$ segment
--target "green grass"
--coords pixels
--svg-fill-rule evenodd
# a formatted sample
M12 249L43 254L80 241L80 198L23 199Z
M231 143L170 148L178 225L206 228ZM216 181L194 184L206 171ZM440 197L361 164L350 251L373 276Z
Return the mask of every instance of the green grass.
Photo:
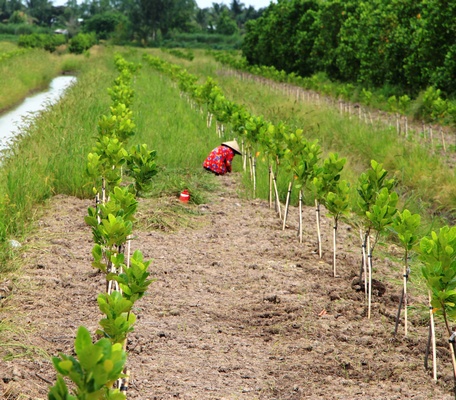
M62 66L70 56L65 56L61 57L50 53L44 50L33 49L28 51L23 54L4 60L0 64L0 111L7 109L18 104L25 96L34 91L44 89L55 76L59 75L61 71L66 70ZM11 52L10 44L2 43L0 49L7 48Z

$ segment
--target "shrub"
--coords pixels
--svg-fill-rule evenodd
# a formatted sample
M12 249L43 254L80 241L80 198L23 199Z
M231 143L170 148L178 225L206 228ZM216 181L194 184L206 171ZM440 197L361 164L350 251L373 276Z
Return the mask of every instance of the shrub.
M69 47L69 52L77 54L81 54L92 47L96 42L96 37L94 33L79 33L74 37L70 40Z
M22 35L19 37L18 44L19 47L30 48L42 48L48 51L53 52L55 51L56 47L66 42L66 38L64 35L46 34L33 33L29 35Z

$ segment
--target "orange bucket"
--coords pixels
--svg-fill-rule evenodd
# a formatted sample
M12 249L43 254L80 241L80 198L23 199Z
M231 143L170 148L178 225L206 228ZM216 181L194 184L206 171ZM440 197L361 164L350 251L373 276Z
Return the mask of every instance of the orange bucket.
M181 192L179 200L182 202L187 203L188 203L188 202L190 198L190 196L188 190L186 189Z

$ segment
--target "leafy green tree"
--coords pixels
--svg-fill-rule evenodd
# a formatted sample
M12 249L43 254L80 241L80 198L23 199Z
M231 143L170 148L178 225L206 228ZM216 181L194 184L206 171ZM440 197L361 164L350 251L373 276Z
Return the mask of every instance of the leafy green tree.
M50 26L52 24L53 14L53 9L52 2L48 0L26 0L25 4L26 6L28 15L30 15L38 25L46 26Z
M86 21L84 23L83 27L83 31L87 33L90 32L95 32L99 40L100 39L105 40L111 37L121 26L125 27L128 23L126 16L118 12L109 11L104 13L94 15Z
M19 12L24 10L24 7L21 0L0 0L0 20L2 21L9 20L10 23L18 23L13 21L10 20L13 15L15 12Z
M229 14L225 9L220 16L217 23L216 28L216 33L222 34L225 35L232 35L236 33L238 29L236 23L230 16Z

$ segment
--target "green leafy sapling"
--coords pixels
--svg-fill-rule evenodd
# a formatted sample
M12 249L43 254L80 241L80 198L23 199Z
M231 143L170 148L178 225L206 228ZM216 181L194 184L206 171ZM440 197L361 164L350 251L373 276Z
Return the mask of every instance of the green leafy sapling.
M302 202L303 190L313 179L316 170L316 166L320 159L321 149L317 140L310 142L304 142L304 145L300 151L298 161L293 170L297 181L296 186L300 193L300 207ZM300 212L299 227L299 235L300 243L302 243L302 215Z
M357 209L355 210L364 222L364 233L362 243L363 256L360 270L359 279L361 283L364 271L364 275L365 292L367 297L367 281L366 277L367 273L367 256L366 249L372 226L371 222L366 217L366 213L371 211L371 209L381 189L384 188L391 190L394 185L394 179L387 179L387 172L380 163L374 160L371 160L371 167L366 172L362 173L358 179L357 191L359 195L357 205Z
M141 145L133 146L130 151L127 161L128 172L135 182L135 189L137 194L141 194L150 190L152 183L152 177L156 175L158 171L155 160L156 156L156 150L148 150L146 143Z
M97 330L97 334L101 335L112 341L112 343L120 343L123 345L128 334L134 330L133 326L136 321L136 316L131 311L133 304L133 302L124 297L119 291L114 291L110 294L104 293L99 295L97 299L101 312L107 316L99 321L102 329Z
M339 158L338 153L330 153L328 157L324 161L322 166L315 166L314 177L312 183L312 188L315 197L316 213L317 232L319 255L321 259L322 255L322 248L320 228L320 206L322 202L325 203L325 198L329 192L334 192L340 179L340 175L346 162L346 158Z
M126 354L120 343L112 343L109 339L103 338L93 344L90 333L86 328L81 326L78 330L75 342L75 349L76 357L60 354L59 357L54 357L52 361L55 368L59 375L56 384L49 389L48 400L99 400L103 399L118 400L122 400L126 398L124 394L120 393L118 389L112 389L114 382L118 379L122 377L122 370L126 361ZM68 377L76 386L72 395L62 377Z
M371 310L372 286L372 263L373 253L380 236L386 229L389 226L393 223L393 218L397 211L398 196L396 192L390 191L387 187L383 187L376 198L369 211L366 211L366 215L368 222L369 230L374 230L376 234L371 245L368 237L368 244L367 248L368 256L369 279L368 286L369 284L368 295L368 317L370 320Z
M422 272L428 287L430 295L431 313L442 316L449 336L449 343L452 356L454 379L456 384L456 376L455 347L454 331L450 328L450 322L456 318L456 227L443 226L438 233L432 231L430 236L425 237L421 239L419 248L420 258L423 262Z
M148 279L150 274L146 271L151 261L144 261L142 253L138 250L136 250L130 260L130 266L128 267L124 265L122 268L123 273L117 274L109 274L107 278L118 282L124 297L130 301L134 302L143 297L148 287L154 280Z
M397 235L400 244L404 250L403 282L403 288L396 319L394 335L396 335L402 306L404 303L404 335L407 336L408 330L407 305L407 283L410 271L408 262L410 253L419 241L418 231L421 221L421 216L418 214L412 214L408 209L404 209L403 212L398 212L393 219L393 222L390 229Z
M350 187L347 181L341 180L331 189L334 191L329 191L323 199L325 206L329 213L333 216L334 220L333 229L333 274L335 278L337 276L336 269L336 260L337 240L337 236L338 222L341 217L348 214L350 210Z

